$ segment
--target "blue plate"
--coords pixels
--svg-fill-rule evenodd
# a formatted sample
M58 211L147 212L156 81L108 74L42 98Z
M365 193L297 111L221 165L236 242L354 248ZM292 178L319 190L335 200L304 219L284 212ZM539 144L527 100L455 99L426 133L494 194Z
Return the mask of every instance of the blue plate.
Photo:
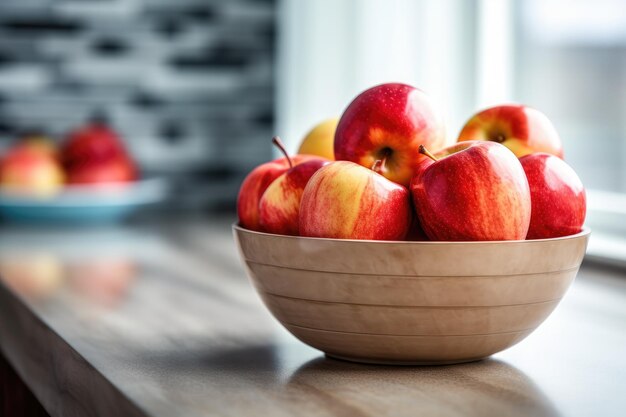
M54 223L79 223L84 224L113 222L118 221L145 205L157 203L165 198L167 189L165 181L161 179L147 179L128 183L116 183L93 185L76 185L66 186L61 192L49 197L40 197L22 194L9 189L0 189L0 215L7 220L23 222Z

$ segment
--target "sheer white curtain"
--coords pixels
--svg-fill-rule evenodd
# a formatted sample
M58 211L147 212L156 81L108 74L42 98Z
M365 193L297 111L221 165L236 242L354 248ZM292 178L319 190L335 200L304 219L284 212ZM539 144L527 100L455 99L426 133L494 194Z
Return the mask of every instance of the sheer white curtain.
M354 96L364 89L383 82L397 81L414 85L426 91L443 111L449 123L448 135L452 141L465 120L474 110L478 96L483 101L491 98L484 94L493 84L485 86L476 78L477 68L476 22L480 15L480 1L466 0L327 0L301 1L283 0L279 8L279 69L277 75L277 131L285 140L291 152L295 149L305 131L324 118L340 114ZM493 51L485 50L483 55L492 57ZM499 27L507 22L498 22Z

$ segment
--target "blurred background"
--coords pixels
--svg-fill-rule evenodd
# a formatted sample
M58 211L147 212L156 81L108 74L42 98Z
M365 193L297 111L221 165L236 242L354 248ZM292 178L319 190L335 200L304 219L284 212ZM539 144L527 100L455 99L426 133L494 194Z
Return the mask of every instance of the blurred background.
M601 229L625 234L626 190L626 10L620 0L342 0L291 1L281 0L7 0L0 2L0 151L25 132L42 132L57 142L98 114L120 135L145 177L165 177L170 185L167 199L160 208L233 212L239 184L250 168L274 156L269 138L278 133L293 153L308 129L323 119L340 115L352 98L365 88L382 82L399 81L418 86L431 95L447 117L449 140L454 141L464 122L480 108L504 102L520 102L540 109L554 122L564 141L566 160L576 169L590 193L590 222Z
M271 157L270 139L274 131L275 103L276 38L278 6L274 1L136 0L9 0L0 2L0 143L5 148L24 131L40 131L55 140L62 140L68 132L88 122L93 115L104 115L108 125L117 130L138 163L144 176L164 176L174 183L175 194L167 203L184 209L231 206L244 173Z

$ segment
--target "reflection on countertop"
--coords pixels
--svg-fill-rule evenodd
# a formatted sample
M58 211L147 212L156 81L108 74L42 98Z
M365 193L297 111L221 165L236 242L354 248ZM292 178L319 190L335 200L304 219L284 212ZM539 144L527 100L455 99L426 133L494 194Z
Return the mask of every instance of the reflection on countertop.
M398 367L363 365L327 359L319 352L298 342L278 325L264 308L245 276L232 239L229 218L190 218L182 220L157 220L116 226L67 230L3 225L0 229L0 274L6 287L0 286L0 348L53 416L80 410L84 414L158 416L181 415L350 415L363 416L404 415L549 416L618 415L626 406L626 399L620 394L626 380L626 362L621 352L626 343L626 282L621 272L586 266L556 312L530 338L489 360L462 365L435 367Z
M472 415L497 415L504 416L524 413L529 416L559 416L556 408L540 389L522 371L503 361L492 359L453 366L403 367L384 367L358 364L317 357L298 368L289 379L284 389L296 396L316 394L319 389L330 392L335 391L337 386L350 387L352 381L359 381L359 389L369 393L368 403L360 403L334 404L349 415L358 415L358 410L363 409L368 411L364 415L384 415L387 411L397 406L398 394L404 391L404 396L419 404L419 413L426 415L465 415L469 410ZM415 386L419 387L419 393L411 392Z
M4 283L18 294L33 303L42 302L53 297L61 290L71 291L96 305L112 306L123 299L133 280L138 275L137 264L141 252L133 249L141 244L141 237L118 226L90 229L83 228L63 230L57 229L35 229L31 226L25 229L13 228L6 230L2 228L2 240L0 244L0 276Z

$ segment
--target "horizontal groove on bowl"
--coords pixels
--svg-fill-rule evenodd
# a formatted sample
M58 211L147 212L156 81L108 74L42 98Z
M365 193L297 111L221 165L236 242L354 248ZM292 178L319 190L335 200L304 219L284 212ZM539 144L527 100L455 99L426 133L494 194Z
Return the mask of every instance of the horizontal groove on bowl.
M481 356L466 358L459 360L451 359L453 360L410 360L406 361L400 360L391 360L383 358L381 359L376 358L356 357L345 355L341 355L325 352L325 355L329 358L342 361L357 363L390 366L437 366L461 364L482 360L489 356Z
M562 297L552 299L533 302L496 305L460 305L448 306L436 305L432 306L426 305L397 305L377 304L357 303L339 302L319 300L307 299L287 296L275 294L263 291L263 295L268 295L272 297L282 298L312 303L327 304L333 304L357 306L394 308L411 309L462 309L483 308L485 309L501 307L508 307L532 305L542 304L546 304L560 301Z
M301 328L285 325L285 328L300 340L328 354L380 361L384 360L412 362L421 361L461 361L472 358L489 356L513 345L527 337L533 330L487 335L433 336L398 336L390 335L345 333Z
M376 336L405 337L422 337L435 338L458 337L490 336L495 335L517 334L534 330L536 326L513 331L493 332L488 333L458 334L398 334L374 333L339 331L327 329L322 329L298 325L287 322L283 323L287 327L292 327L300 329L313 331L333 333L337 334L354 335Z
M416 278L346 274L286 269L278 267L255 264L247 264L248 273L257 291L296 299L378 305L468 306L472 305L481 306L523 304L546 301L562 297L575 277L577 270L518 276L468 276L462 279L456 277Z
M278 321L299 340L330 355L368 361L401 363L454 362L489 356L521 341L543 322L558 304L574 279L584 255L590 233L588 229L575 236L534 241L490 242L386 242L290 237L253 232L234 226L234 236L249 277L266 306Z
M358 272L339 272L330 270L297 268L293 267L273 264L263 263L245 258L244 259L246 263L251 264L269 267L285 269L296 271L316 272L343 275L353 275L379 277L381 276L390 277L401 279L427 279L450 278L480 278L513 277L521 277L533 275L542 275L554 273L569 272L578 270L580 266L576 266L568 268L537 272L509 274L493 274L489 275L485 274L463 275L424 275L376 273Z

